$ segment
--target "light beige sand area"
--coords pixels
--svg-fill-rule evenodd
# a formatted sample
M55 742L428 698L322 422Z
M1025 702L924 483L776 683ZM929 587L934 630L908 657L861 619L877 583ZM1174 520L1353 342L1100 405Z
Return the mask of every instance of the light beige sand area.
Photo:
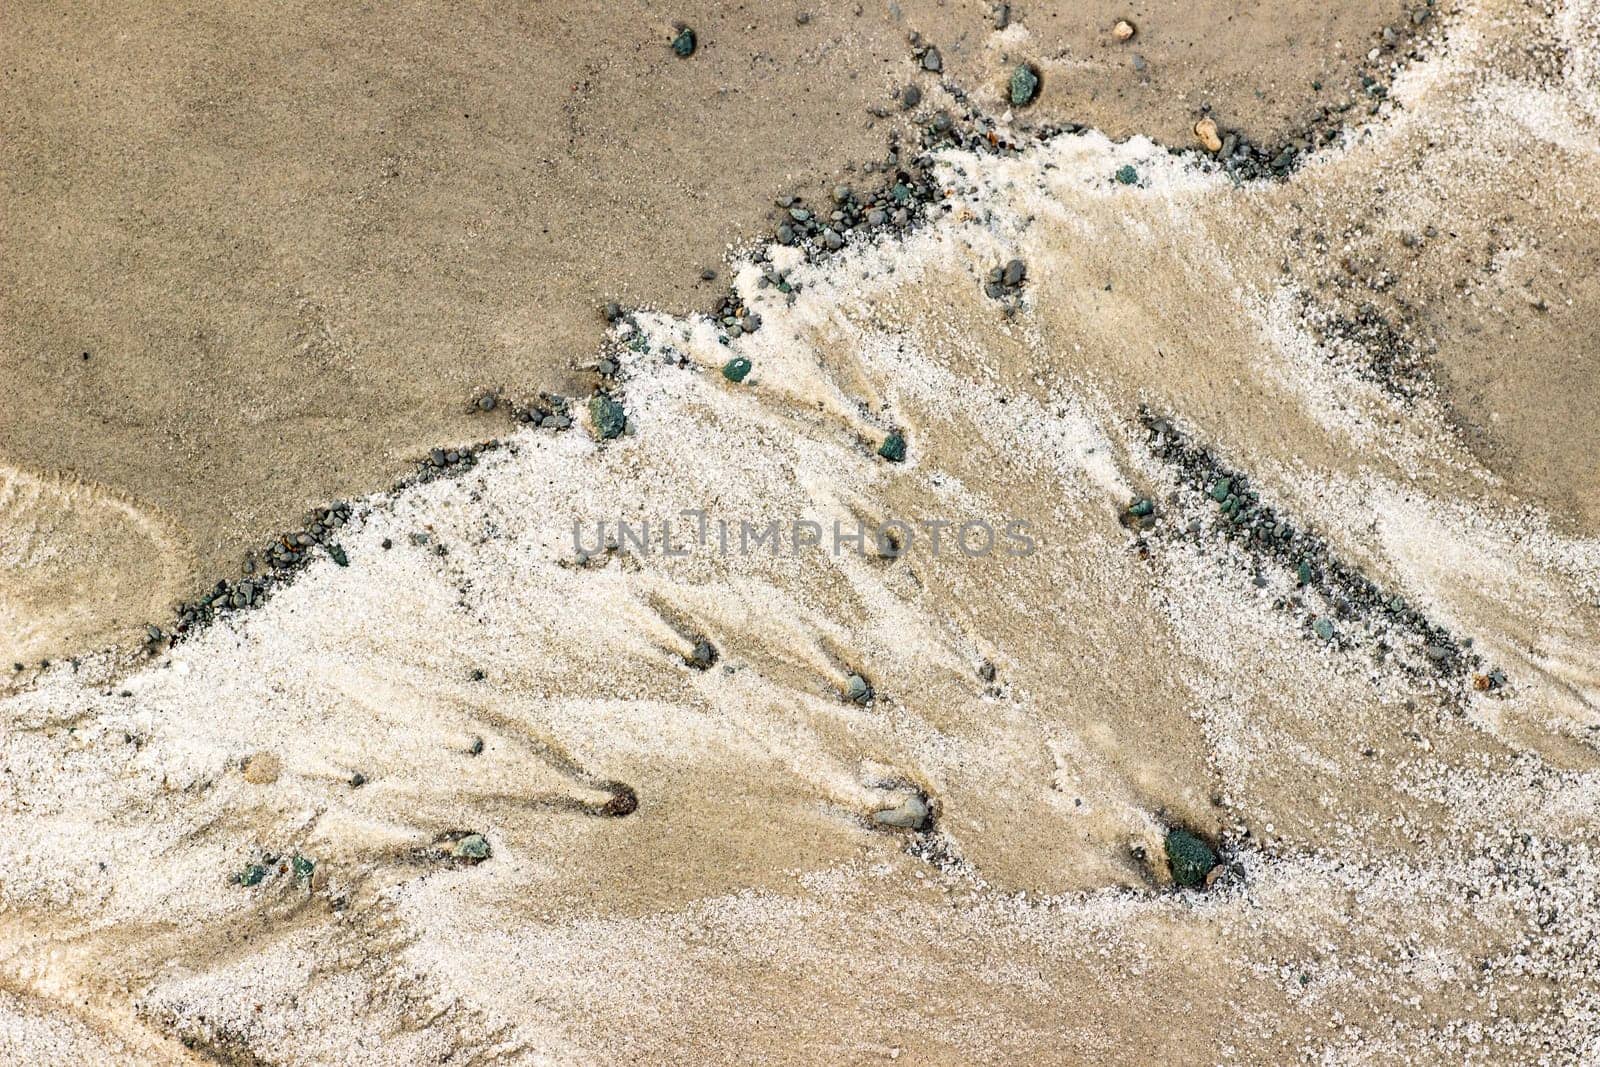
M605 300L691 311L712 307L726 281L701 282L703 267L721 268L726 246L769 230L774 196L825 188L951 103L911 56L911 32L941 47L949 80L991 106L1014 61L1038 62L1048 84L1027 123L1078 119L1121 136L1141 132L1183 143L1202 104L1252 136L1269 140L1348 89L1353 60L1402 10L1379 0L1278 4L1239 14L1229 2L1016 6L1012 27L998 34L989 4L964 0L798 4L114 4L8 3L0 13L0 164L6 204L0 222L0 465L88 487L85 499L121 499L176 536L168 562L152 574L142 540L123 543L111 527L93 533L95 580L70 611L56 609L53 591L77 575L5 572L7 592L37 619L0 634L0 658L29 662L131 640L220 577L235 577L242 556L330 500L385 489L431 446L496 436L505 424L467 415L475 390L586 392ZM691 60L676 59L666 45L677 20L697 27L701 48ZM1124 14L1140 23L1135 41L1117 45L1109 29ZM914 82L927 92L921 109L902 112L897 94Z
M791 304L743 261L738 285L768 325L727 347L704 317L643 313L613 334L632 431L614 440L520 432L470 472L360 502L343 567L321 558L262 608L227 619L127 675L108 656L53 667L1 703L0 1047L24 1063L72 1057L150 1063L1594 1063L1600 1043L1600 546L1591 493L1595 427L1578 419L1540 433L1593 389L1586 262L1600 173L1595 0L1540 10L1488 0L1452 17L1441 50L1398 78L1378 120L1283 184L1241 184L1144 139L1061 138L1012 158L948 153L941 163L952 211L902 243L860 244L819 265L773 249L797 295ZM919 534L907 555L717 550L716 520L843 522L1028 519L1034 555L935 553ZM1212 488L1159 442L1175 434L1248 482L1283 521L1325 539L1329 556L1309 582L1257 540L1229 536ZM694 509L708 513L710 540L679 557L635 548L579 552L572 524L671 520L684 547ZM1219 843L1227 862L1204 892L1173 887L1161 840L1177 824ZM1369 302L1405 337L1343 341L1314 326ZM1017 256L1029 278L1010 305L983 295L984 273ZM921 831L882 825L918 794L935 816ZM1124 512L1136 496L1155 502L1154 527L1130 530ZM891 429L909 442L903 465L874 454ZM733 352L755 364L742 386L717 373ZM685 662L702 636L721 656L703 672ZM486 839L482 863L453 855L466 832ZM875 687L869 704L844 699L853 672Z

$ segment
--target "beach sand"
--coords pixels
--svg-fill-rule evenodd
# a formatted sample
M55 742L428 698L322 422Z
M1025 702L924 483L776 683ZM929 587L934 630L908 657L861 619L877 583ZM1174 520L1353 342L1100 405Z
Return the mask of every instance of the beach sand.
M834 255L752 243L725 270L762 328L739 338L670 301L623 313L576 363L609 359L628 429L606 438L602 409L578 405L572 430L498 427L504 445L396 491L352 497L351 521L264 601L130 660L116 648L20 673L0 707L6 837L0 864L0 1058L150 1063L747 1063L1588 1063L1600 1055L1600 485L1594 261L1600 239L1600 4L1539 8L1488 0L1436 15L1419 59L1392 65L1361 119L1284 180L1237 180L1210 158L1108 125L1003 151L939 150L925 222L901 234L860 234ZM33 472L12 478L45 555L58 517L182 542L137 500ZM1183 886L1167 852L1174 829L1194 834L1219 858L1201 885ZM990 271L1018 259L1019 283L989 289ZM1047 94L1067 82L1038 51ZM984 104L1011 134L997 84ZM858 526L894 535L836 546ZM184 557L158 546L143 567Z
M901 3L464 6L8 4L0 17L6 107L0 113L0 170L5 177L0 286L0 460L8 482L56 484L86 506L52 518L48 540L90 568L14 550L0 596L0 660L29 663L114 643L132 645L275 535L300 527L306 509L389 487L433 446L495 437L506 427L470 414L476 394L587 393L607 300L684 312L712 309L726 290L726 249L771 232L778 195L819 194L931 120L942 77L994 107L1015 62L1037 63L1048 85L1023 125L1069 120L1186 145L1202 104L1251 137L1269 142L1350 88L1355 61L1384 24L1406 25L1397 3L1284 4L1242 16L1225 3L1146 4L1133 42L1111 37L1119 5L1016 5L1011 27L1000 34L988 3ZM46 539L14 489L6 523L30 543ZM944 74L922 71L907 40L915 32L942 51ZM700 48L685 61L667 47L677 21L696 27ZM899 94L916 83L928 98L907 112ZM157 540L122 529L128 513Z

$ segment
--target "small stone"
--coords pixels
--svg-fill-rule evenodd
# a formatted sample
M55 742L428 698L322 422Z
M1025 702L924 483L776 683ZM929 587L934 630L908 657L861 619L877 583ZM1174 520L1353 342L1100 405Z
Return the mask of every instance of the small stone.
M150 623L146 628L147 640L152 643L157 643L161 641L163 637L162 629Z
M1218 863L1218 857L1209 845L1190 832L1181 829L1169 832L1165 839L1164 848L1174 881L1182 886L1191 887L1203 884L1207 876Z
M1131 515L1142 518L1153 514L1154 508L1154 503L1147 498L1137 498L1131 505L1128 510Z
M608 322L614 322L621 317L622 311L619 304L615 302L608 302L604 307L604 315Z
M1135 167L1130 164L1126 164L1119 168L1114 175L1115 180L1121 184L1128 185L1135 185L1138 181L1138 173Z
M480 862L490 857L491 851L488 841L481 834L469 834L458 841L452 850L454 857L474 863Z
M832 229L824 230L823 239L824 245L831 251L837 251L843 248L845 242L841 236Z
M268 869L263 865L258 863L248 865L234 876L236 883L244 887L251 887L260 883L265 877Z
M752 362L748 359L741 357L729 361L722 367L722 375L730 382L739 383L743 381L753 367Z
M493 395L485 395L478 400L477 405L478 409L485 412L489 412L495 409L497 401Z
M1021 259L1012 259L1005 265L1002 278L1003 284L1008 287L1015 288L1021 285L1026 275L1026 265Z
M942 71L942 56L937 48L931 47L922 56L921 65L924 70L936 73Z
M291 867L297 879L306 880L312 876L316 866L316 861L310 857L306 857L296 853L291 860Z
M1312 627L1317 637L1324 641L1330 641L1334 638L1335 630L1333 622L1327 618L1318 616L1313 622Z
M590 401L590 413L596 432L601 439L613 439L621 435L626 425L626 414L623 406L604 394L596 394Z
M1039 77L1030 66L1023 64L1014 68L1009 81L1009 93L1012 106L1025 106L1035 98L1039 87Z
M1209 490L1209 494L1214 501L1220 503L1228 499L1232 492L1231 479L1222 478L1213 483Z
M715 280L717 276L716 270L708 267L709 268L703 268L700 275L702 280L709 281Z
M872 700L874 691L870 684L859 674L850 674L847 680L845 694L848 699L857 704L864 705Z
M888 461L898 463L904 461L906 453L906 442L903 436L897 432L888 435L877 450L877 454Z
M470 755L477 756L482 754L485 749L485 741L480 737L474 737L474 738L468 749Z
M1297 580L1299 585L1304 586L1310 584L1313 578L1313 570L1309 563L1310 562L1302 561L1298 564L1296 571Z
M1010 25L1011 17L1011 9L1009 4L1001 3L994 8L994 25L997 30L1004 30Z
M1136 33L1136 28L1129 20L1118 20L1114 25L1111 32L1114 39L1120 42L1125 42L1132 39Z
M675 54L681 58L687 58L693 55L697 46L696 34L691 28L683 27L673 39L671 43L671 47Z
M258 753L246 758L242 771L244 779L253 784L264 785L276 782L282 771L282 763L278 757L270 753Z
M1220 151L1222 147L1222 142L1216 122L1208 117L1200 119L1193 127L1194 132L1202 147L1208 152L1214 154Z
M348 781L351 788L359 788L367 782L367 777L362 773L358 771L353 774Z
M693 669L705 671L715 664L718 657L715 647L706 639L702 637L697 639L690 657L687 662Z
M1131 59L1131 65L1136 72L1144 73L1147 70L1148 64L1145 58L1140 54L1134 54Z
M342 547L336 544L328 545L328 551L330 556L339 567L347 567L349 563L348 557L345 551Z
M899 805L873 813L872 820L880 826L920 831L926 828L931 812L928 804L924 798L917 794L912 794L904 799Z
M922 99L922 92L916 85L907 85L901 94L901 101L904 109L909 110L919 105Z

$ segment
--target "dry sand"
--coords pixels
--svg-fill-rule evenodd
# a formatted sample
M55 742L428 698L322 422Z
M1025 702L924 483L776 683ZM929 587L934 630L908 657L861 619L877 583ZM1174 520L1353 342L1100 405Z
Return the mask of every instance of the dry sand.
M1090 131L1005 156L947 151L938 162L951 209L904 241L863 240L822 263L761 249L799 291L791 303L741 258L736 284L766 325L728 347L704 316L642 311L612 333L631 433L519 431L467 473L358 501L342 567L322 556L259 609L230 617L130 672L110 653L34 674L0 706L6 836L0 863L0 1053L22 1062L1384 1063L1594 1063L1600 1056L1600 584L1594 258L1600 190L1600 4L1585 0L1550 9L1486 0L1444 18L1444 39L1394 80L1378 114L1283 183L1235 183L1203 159ZM682 546L691 508L736 523L1027 520L1039 551L1024 558L937 552L917 533L907 555L747 552L577 551L572 524L672 519ZM1174 887L1161 842L1173 825L1205 835L1227 860L1205 890ZM1219 478L1257 493L1276 521L1242 537L1212 497ZM42 524L77 507L70 484L19 480ZM1003 302L984 295L985 272L1018 256L1028 281ZM933 816L918 830L881 825L917 795ZM874 454L894 429L909 442L903 465ZM717 373L733 352L755 365L741 386ZM482 863L452 854L467 832L488 843ZM703 672L685 661L703 636L720 658ZM853 672L876 689L865 706L844 699ZM1148 530L1126 512L1138 497L1155 504ZM105 522L138 522L104 496Z
M0 14L4 78L0 149L6 204L0 215L0 470L28 486L41 479L87 506L50 519L50 542L89 567L59 568L32 552L0 582L0 659L33 661L134 639L218 578L236 576L242 556L330 500L386 488L430 447L500 433L467 413L478 390L586 392L607 299L691 311L713 307L726 283L700 281L703 267L721 268L727 246L769 231L774 196L821 189L885 152L890 134L930 120L939 76L918 72L908 33L940 46L949 79L991 102L1017 59L1039 63L1048 85L1029 121L1083 120L1119 137L1138 132L1183 144L1202 103L1253 137L1270 141L1349 87L1354 61L1386 23L1404 24L1397 3L1280 4L1240 14L1230 2L1016 6L1012 29L997 35L989 3L906 0L902 3L417 5L131 5L11 3ZM698 28L700 51L679 61L666 46L676 20ZM24 510L5 515L13 539L43 539ZM913 81L929 93L924 107L905 114L896 94ZM1134 41L1118 45L1109 30L1125 14L1142 27ZM121 528L127 516L160 536L151 542Z

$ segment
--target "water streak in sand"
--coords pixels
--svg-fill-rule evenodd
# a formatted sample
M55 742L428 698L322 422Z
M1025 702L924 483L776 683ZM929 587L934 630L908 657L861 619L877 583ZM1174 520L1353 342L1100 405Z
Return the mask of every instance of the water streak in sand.
M1445 200L1444 230L1518 182L1527 124L1496 124L1504 174L1471 169L1486 133L1464 134L1453 116L1525 98L1510 72L1480 92L1497 23L1486 8L1457 53L1418 72L1406 116L1317 161L1287 186L1241 186L1143 140L1065 137L1012 158L946 155L950 216L911 237L792 267L793 305L744 264L739 284L766 326L736 344L756 369L741 386L717 373L729 354L708 321L642 312L621 358L632 433L613 441L522 432L467 473L364 503L343 541L349 567L321 560L257 611L227 619L107 689L58 668L6 702L1 1007L27 1057L54 1046L99 1059L199 1052L246 1062L588 1061L609 1058L858 1062L901 1050L914 1062L1148 1060L1575 1059L1600 1054L1599 928L1600 539L1564 525L1455 437L1435 395L1397 396L1285 310L1315 288L1262 262L1307 214L1336 218L1426 139L1433 166L1470 175ZM572 523L648 519L701 508L714 519L1027 518L1041 549L1031 557L574 553ZM1209 490L1156 445L1142 413L1156 413L1326 549L1326 558L1407 608L1367 611L1348 591L1235 536ZM1230 866L1206 894L1171 892L1160 844L1173 824L1221 841ZM1597 116L1586 88L1563 75L1538 86L1571 102L1559 134L1592 193ZM1018 256L1029 274L1014 316L983 294L983 273ZM1579 3L1551 23L1555 39L1593 55L1596 6ZM933 820L923 831L885 828L873 816L926 796ZM482 833L493 854L470 864L440 845ZM1447 634L1463 669L1442 669L1424 634ZM1150 530L1120 520L1136 496L1156 504ZM874 455L893 429L910 442L903 465ZM870 703L848 700L852 673L872 684ZM248 887L229 877L258 861L266 875ZM716 646L714 665L693 663L698 640ZM275 774L243 772L267 753Z

